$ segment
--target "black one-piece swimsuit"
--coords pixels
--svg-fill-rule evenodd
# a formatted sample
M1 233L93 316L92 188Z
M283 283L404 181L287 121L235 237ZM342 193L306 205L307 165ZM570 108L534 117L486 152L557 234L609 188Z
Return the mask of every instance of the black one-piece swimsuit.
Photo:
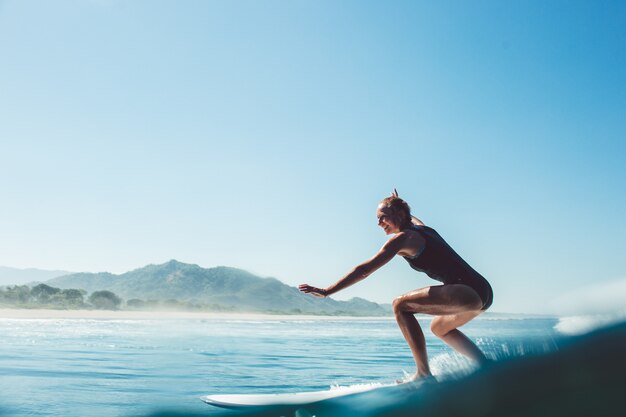
M477 292L483 303L482 310L485 310L491 306L493 298L492 288L486 279L476 271L459 256L445 241L435 230L427 226L414 226L413 230L417 231L425 240L425 244L423 249L420 253L413 257L404 257L413 269L425 273L430 277L441 282L445 285L456 284L463 284L469 286Z

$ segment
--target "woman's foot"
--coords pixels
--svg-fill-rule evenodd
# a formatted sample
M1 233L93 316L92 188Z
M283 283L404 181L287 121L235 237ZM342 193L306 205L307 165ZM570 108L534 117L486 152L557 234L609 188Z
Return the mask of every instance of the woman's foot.
M406 376L404 379L395 380L397 384L399 384L413 382L424 382L432 380L432 381L436 381L436 380L432 374L421 374L418 372L414 373L416 374Z

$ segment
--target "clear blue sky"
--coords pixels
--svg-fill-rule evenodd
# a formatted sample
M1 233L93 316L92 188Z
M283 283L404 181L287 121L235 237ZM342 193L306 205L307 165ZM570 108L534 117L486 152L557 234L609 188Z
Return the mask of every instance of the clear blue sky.
M465 259L490 280L495 290L494 312L549 312L552 301L569 291L626 278L626 116L626 3L617 1L452 1L76 1L1 1L0 8L0 265L48 269L121 272L174 258L208 267L223 265L238 267L294 285L304 282L326 286L377 251L387 238L376 224L375 205L396 186L415 214L440 232ZM403 292L434 283L397 258L367 280L337 295L339 299L359 296L386 303Z

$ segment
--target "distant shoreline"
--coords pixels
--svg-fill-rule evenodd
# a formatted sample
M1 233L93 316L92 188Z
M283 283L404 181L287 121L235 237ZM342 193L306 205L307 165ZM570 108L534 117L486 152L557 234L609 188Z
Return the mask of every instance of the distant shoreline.
M222 319L243 320L394 320L393 316L343 316L321 315L297 315L227 312L229 313L211 312L160 311L101 310L67 310L45 309L18 309L0 308L0 319L121 319L144 320L167 319L197 319L218 320Z
M149 311L127 310L84 310L40 309L22 309L0 308L0 319L118 319L141 320L176 319L232 320L281 320L285 321L310 320L379 320L383 321L390 320L395 320L394 316L367 316L287 314L280 314L245 312L211 312L201 311L197 312L185 311ZM558 318L553 315L504 313L488 312L478 318L487 319L497 319L534 318L538 319L547 318ZM430 316L418 315L419 319L430 319Z

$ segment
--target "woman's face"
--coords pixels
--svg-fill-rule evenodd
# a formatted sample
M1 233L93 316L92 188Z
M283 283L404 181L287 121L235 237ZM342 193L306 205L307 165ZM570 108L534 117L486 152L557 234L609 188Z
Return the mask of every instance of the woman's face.
M377 211L378 225L384 230L387 235L400 232L400 228L396 221L395 217L390 209L379 204Z

